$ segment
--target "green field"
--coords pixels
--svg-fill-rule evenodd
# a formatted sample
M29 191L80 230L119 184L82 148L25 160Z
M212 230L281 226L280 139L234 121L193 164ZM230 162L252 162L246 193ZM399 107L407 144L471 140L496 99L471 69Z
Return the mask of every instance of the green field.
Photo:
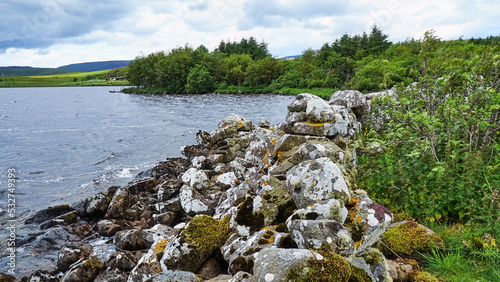
M76 72L64 74L37 76L24 76L4 77L0 77L0 88L13 87L49 87L82 86L126 86L130 85L128 81L109 81L106 79L106 75L110 70L103 70L105 71L85 72Z

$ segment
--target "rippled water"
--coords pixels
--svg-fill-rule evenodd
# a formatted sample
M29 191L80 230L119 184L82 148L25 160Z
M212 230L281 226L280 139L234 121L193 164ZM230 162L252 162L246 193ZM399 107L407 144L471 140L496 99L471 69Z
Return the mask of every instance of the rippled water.
M114 185L124 185L139 172L168 157L180 156L180 146L196 144L195 133L199 130L211 131L217 127L219 121L231 113L237 113L257 123L265 119L270 120L272 124L283 122L287 111L286 107L295 97L272 95L180 95L152 96L109 93L109 87L77 88L30 88L0 89L0 184L0 208L5 210L7 191L7 170L14 167L17 171L16 203L18 211L36 210L57 204L71 203Z

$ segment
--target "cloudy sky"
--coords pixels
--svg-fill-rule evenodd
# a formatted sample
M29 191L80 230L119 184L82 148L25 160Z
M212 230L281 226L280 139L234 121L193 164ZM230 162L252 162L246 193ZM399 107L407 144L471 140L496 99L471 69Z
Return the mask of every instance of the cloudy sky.
M253 36L258 40L267 42L271 53L275 56L297 55L307 48L319 49L325 42L331 42L345 33L359 34L376 24L386 33L393 42L402 41L409 37L420 38L426 30L434 29L442 39L452 39L500 35L500 1L490 0L344 0L191 0L99 0L1 0L0 5L0 66L13 66L56 67L67 64L92 61L134 59L137 55L170 49L187 44L196 47L203 44L212 51L222 39L234 41Z

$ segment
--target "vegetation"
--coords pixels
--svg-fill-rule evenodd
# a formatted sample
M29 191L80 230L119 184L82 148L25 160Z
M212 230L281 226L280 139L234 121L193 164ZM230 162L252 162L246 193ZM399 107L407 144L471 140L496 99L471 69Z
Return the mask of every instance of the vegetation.
M108 77L115 77L115 73L126 73L126 68L122 68L120 72L115 70L107 71L109 70L92 72L74 72L70 73L53 75L33 76L5 77L0 77L0 87L50 87L73 86L127 86L131 84L126 80L118 81L110 81Z

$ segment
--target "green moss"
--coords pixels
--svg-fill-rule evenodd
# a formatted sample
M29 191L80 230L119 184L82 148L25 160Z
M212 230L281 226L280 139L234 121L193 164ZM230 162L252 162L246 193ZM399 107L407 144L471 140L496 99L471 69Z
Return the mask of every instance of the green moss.
M393 251L400 255L412 255L417 253L415 252L424 252L430 249L435 245L442 245L443 243L442 239L436 234L428 234L427 229L421 226L416 222L412 220L407 220L409 221L391 228L384 233L381 240L388 247ZM392 255L392 252L382 246L381 248L386 255Z
M295 281L299 282L314 281L349 281L352 271L351 264L341 256L332 252L322 251L315 251L324 257L320 260L313 258L309 258L305 266L297 266L291 268L287 276L287 281Z
M363 256L364 261L370 265L375 265L381 262L383 262L384 258L384 257L380 250L373 248L369 248Z
M229 216L227 216L223 219L219 221L207 215L198 215L189 222L188 226L184 231L182 236L184 241L195 248L200 256L207 257L215 250L223 245L229 237L230 233L229 220Z
M358 267L354 265L351 265L352 272L350 277L348 281L351 282L372 282L373 280L371 276L362 268Z
M420 282L438 282L443 281L432 274L424 271L420 271L414 276L413 277L413 281Z

